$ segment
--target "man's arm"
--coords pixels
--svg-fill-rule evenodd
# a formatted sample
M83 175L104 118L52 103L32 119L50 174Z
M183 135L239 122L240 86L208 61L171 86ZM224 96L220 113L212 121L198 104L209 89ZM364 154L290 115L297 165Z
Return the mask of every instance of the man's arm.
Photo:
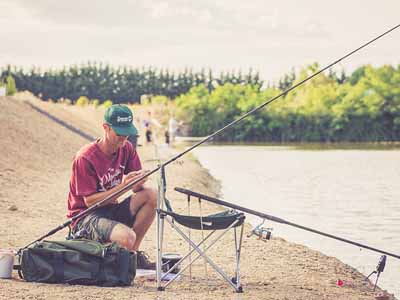
M126 175L125 175L124 179L127 179L134 178L133 180L134 180L143 176L148 172L144 170L138 170L140 171L135 171L131 172ZM147 177L137 183L132 187L132 191L136 193L137 192L143 189L143 186L145 182L146 182L148 178ZM132 180L131 180L129 182L133 181Z
M114 187L113 188L103 192L100 192L92 194L93 195L83 197L85 202L86 206L89 207L103 200L110 195L117 191L122 189L125 186L122 184L119 185ZM108 201L104 205L112 203L115 203L118 197L114 197L116 198L113 198Z
M84 200L87 207L89 207L103 200L107 197L116 192L121 190L125 187L130 183L144 175L146 173L145 172L141 170L139 171L135 171L131 172L124 176L122 183L106 191L102 192L95 193L89 196L84 197ZM132 191L135 192L140 191L143 187L143 185L147 178L146 178L141 181L137 183L133 186ZM116 203L118 196L114 197L105 203L105 204Z

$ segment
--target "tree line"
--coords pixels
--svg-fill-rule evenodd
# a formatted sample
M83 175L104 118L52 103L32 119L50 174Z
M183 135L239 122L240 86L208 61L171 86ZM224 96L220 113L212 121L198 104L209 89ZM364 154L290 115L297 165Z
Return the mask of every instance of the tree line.
M217 130L240 116L309 76L318 70L319 66L315 63L305 67L297 72L293 70L284 76L275 84L265 84L260 78L259 74L250 70L245 76L241 71L221 73L215 78L212 71L203 69L198 73L188 69L181 73L174 73L164 69L144 68L112 67L108 65L89 63L85 65L66 67L61 70L43 70L35 68L29 70L8 66L0 70L0 84L12 86L15 91L15 82L18 90L28 90L45 100L58 100L68 98L70 102L82 105L86 103L103 104L139 102L143 95L155 95L151 101L174 102L177 109L177 117L190 126L190 134L194 136L205 136ZM400 66L387 65L380 67L365 65L357 69L349 75L330 71L320 75L254 114L215 139L220 141L239 142L325 142L400 141Z
M36 67L28 69L10 65L0 69L0 81L12 75L19 90L27 90L46 101L50 99L54 101L61 99L68 99L74 104L81 95L91 99L98 99L100 104L109 99L114 103L139 103L142 95L163 95L172 99L187 92L193 87L202 84L210 91L226 83L239 84L262 85L259 73L251 70L244 74L240 71L222 72L217 75L213 73L211 69L204 69L197 71L188 68L181 72L173 72L166 69L159 69L152 67L133 68L126 66L113 67L107 64L89 62L85 64L69 66L61 69L43 69Z
M349 77L342 74L338 75L332 72L320 75L255 113L215 139L220 141L239 142L243 141L262 142L333 142L400 141L400 65L396 67L387 65L375 68L367 64L357 69ZM256 85L234 85L229 83L210 91L203 85L192 88L189 92L176 98L175 102L179 110L179 117L191 125L191 135L196 136L203 136L208 135L247 112L282 92L284 88L289 87L304 79L319 69L318 64L312 64L302 69L294 75L286 76L279 84L282 88L272 87L261 89Z

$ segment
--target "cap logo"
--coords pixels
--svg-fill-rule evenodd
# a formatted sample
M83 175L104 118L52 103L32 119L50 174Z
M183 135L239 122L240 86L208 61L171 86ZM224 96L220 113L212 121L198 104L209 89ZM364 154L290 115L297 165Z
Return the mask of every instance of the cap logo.
M131 116L125 117L123 117L117 116L117 122L119 123L123 122L121 123L130 122L132 121L132 117Z

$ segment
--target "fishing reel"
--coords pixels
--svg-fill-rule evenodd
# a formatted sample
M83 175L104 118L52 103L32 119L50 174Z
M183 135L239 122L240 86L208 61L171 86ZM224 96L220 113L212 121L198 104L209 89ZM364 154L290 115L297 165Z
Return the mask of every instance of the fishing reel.
M377 274L374 286L374 291L375 291L378 281L380 275L384 270L386 263L386 255L382 255L377 265L376 270L375 270L368 275L365 280L365 282L367 282L370 276L374 274Z
M273 228L268 228L263 226L265 222L265 219L263 219L263 220L259 225L255 226L247 236L248 237L252 237L250 236L255 235L259 238L258 239L265 241L265 242L271 239L272 233Z

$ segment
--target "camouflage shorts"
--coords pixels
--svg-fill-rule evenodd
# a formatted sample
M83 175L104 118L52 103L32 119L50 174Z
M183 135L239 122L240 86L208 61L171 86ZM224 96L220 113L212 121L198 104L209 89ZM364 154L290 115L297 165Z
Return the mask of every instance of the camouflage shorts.
M135 221L135 216L132 215L130 211L130 201L131 197L128 197L118 204L114 205L108 205L97 209L81 219L77 222L72 231L73 238L85 238L97 241L101 243L105 243L110 241L110 236L113 229L117 224L123 224L131 228Z

